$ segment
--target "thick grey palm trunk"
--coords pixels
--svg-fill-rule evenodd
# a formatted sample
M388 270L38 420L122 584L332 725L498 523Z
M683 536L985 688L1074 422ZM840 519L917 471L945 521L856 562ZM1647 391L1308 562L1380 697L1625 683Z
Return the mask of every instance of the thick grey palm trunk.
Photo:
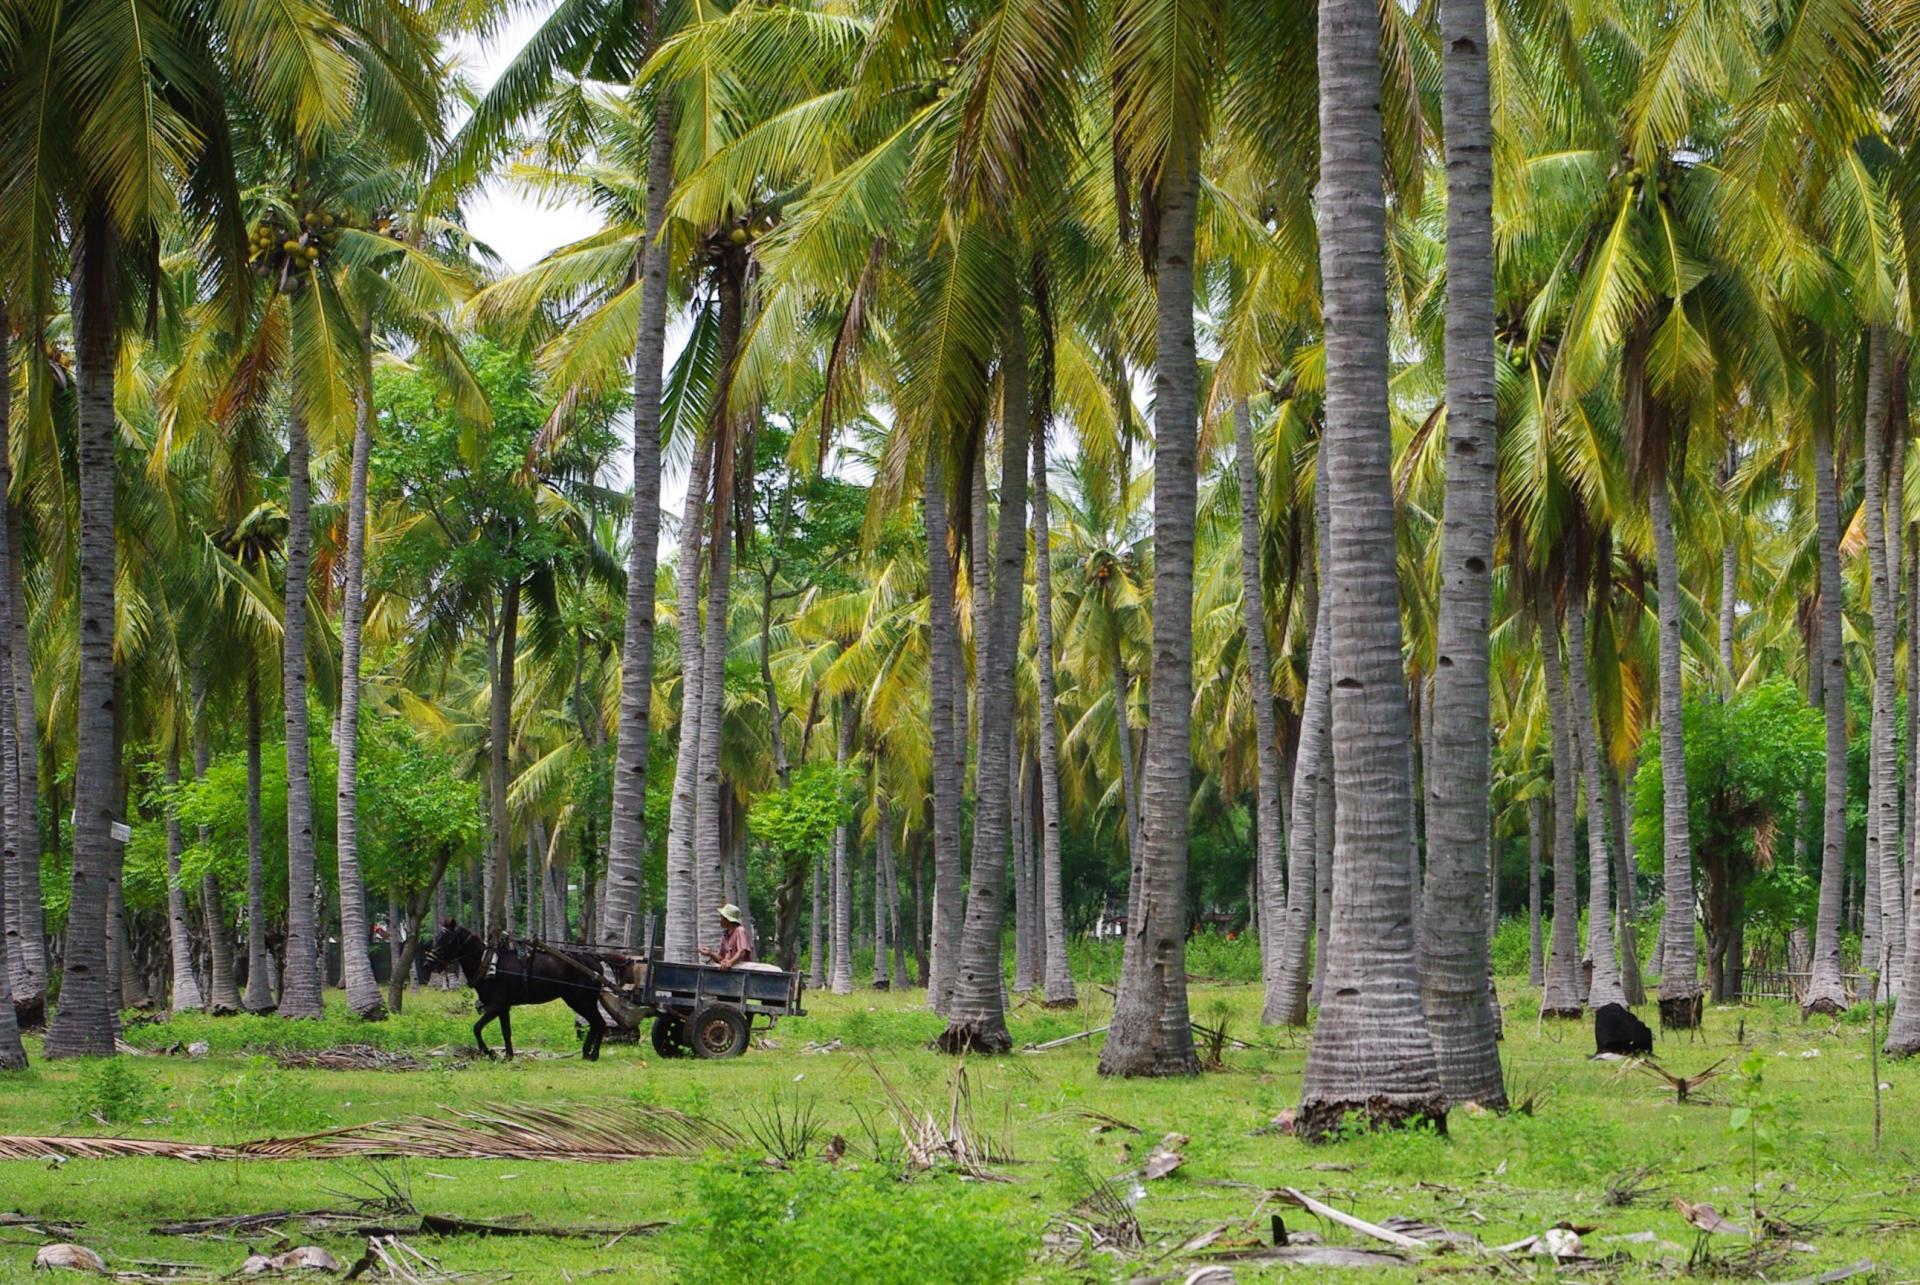
M1612 930L1613 914L1611 887L1612 856L1606 842L1608 801L1601 763L1602 752L1589 674L1585 589L1577 575L1567 594L1568 649L1570 666L1570 722L1586 797L1589 870L1588 948L1593 969L1587 997L1590 1008L1627 1002Z
M1424 1008L1443 1090L1450 1101L1504 1108L1506 1097L1498 1049L1498 1021L1489 991L1490 707L1489 665L1496 486L1492 149L1485 10L1482 0L1441 0L1442 80L1447 194L1445 351L1447 456L1429 752L1424 767L1427 870L1420 936Z
M1411 733L1405 692L1391 471L1378 9L1366 0L1319 0L1321 254L1327 379L1323 459L1331 511L1323 610L1330 614L1335 821L1331 919L1320 1013L1306 1065L1298 1130L1308 1139L1325 1139L1355 1113L1377 1127L1427 1120L1444 1129L1447 1107L1425 1021L1412 921L1415 893L1408 867L1414 801L1407 759Z
M1197 139L1176 136L1171 142L1162 179L1156 287L1153 621L1148 723L1140 807L1140 844L1131 854L1131 881L1137 909L1129 919L1119 987L1098 1070L1107 1075L1192 1075L1200 1069L1193 1045L1184 967L1191 794L1192 615L1197 474L1196 435L1199 377L1193 321L1195 229L1199 162Z
M1315 927L1318 916L1317 863L1323 845L1321 795L1331 795L1333 784L1326 766L1330 751L1331 667L1329 635L1331 620L1315 587L1308 603L1313 626L1308 655L1308 676L1292 787L1285 912L1277 931L1276 970L1266 981L1262 1023L1303 1026L1307 1023L1309 990L1314 979ZM1323 584L1329 497L1324 472L1316 486L1316 565L1314 585Z
M853 988L852 947L851 872L853 837L852 822L839 824L834 833L831 879L831 944L830 989L837 994L849 994ZM844 776L851 758L855 727L855 711L852 696L842 696L838 703L837 718L836 764Z
M180 862L184 847L182 830L172 795L180 780L180 730L177 726L171 732L163 768L163 779L169 793L165 809L167 852L167 900L170 956L172 972L171 1011L176 1013L198 1011L206 1006L194 972L190 920L186 891L180 881Z
M337 745L336 804L336 848L340 904L342 979L349 1011L367 1020L384 1017L384 1005L369 960L369 923L358 848L358 747L367 527L368 470L371 444L372 384L370 327L362 327L362 386L356 398L356 421L351 458L347 516L348 539L341 627L341 689ZM397 924L391 924L390 951L398 948Z
M929 675L932 763L934 872L927 1002L937 1013L946 1011L957 966L958 946L964 918L960 840L964 735L956 726L955 701L965 697L954 689L959 647L942 443L928 443L923 499L929 573Z
M115 452L117 436L114 400L116 337L113 317L116 240L101 198L90 200L79 221L79 254L72 300L78 361L77 442L79 521L79 668L76 713L73 850L65 956L59 1004L45 1042L47 1058L113 1054L117 996L109 989L107 901L109 885L118 863L108 826L114 820L116 768L114 643L115 625Z
M1270 998L1279 973L1282 935L1287 918L1284 829L1281 801L1282 780L1262 571L1258 472L1254 449L1251 413L1244 399L1233 406L1237 479L1240 507L1240 541L1243 624L1256 737L1255 833L1259 899L1253 911L1262 951L1263 977Z
M1044 939L1043 992L1047 1006L1067 1006L1077 1000L1068 960L1060 836L1061 804L1054 644L1046 433L1042 431L1033 434L1031 501L1035 558L1037 733L1040 785L1040 868L1038 882L1041 894Z
M615 753L605 895L597 934L604 945L635 946L648 844L645 826L655 628L655 598L660 520L660 428L668 299L669 241L664 233L666 204L672 183L673 125L671 95L662 94L654 116L647 180L646 243L642 256L641 313L634 351L632 468L634 483L621 667L620 734Z
M22 1042L14 1000L10 969L0 965L0 1071L23 1070L28 1064L26 1051ZM9 908L7 880L0 877L0 918L4 918ZM0 333L4 333L4 317L0 317ZM0 372L7 369L4 362L0 360Z
M946 1014L950 1022L936 1042L944 1053L1005 1053L1013 1047L1006 1023L1002 954L1011 817L1010 780L1006 767L1013 730L1014 679L1025 570L1029 425L1029 373L1023 314L1014 295L1002 359L1003 402L999 526L991 563L991 584L982 576L973 592L988 596L983 614L984 633L976 633L977 736L976 802L969 881L958 965ZM976 509L985 511L985 495L976 498Z
M1698 956L1694 933L1694 893L1686 779L1682 681L1683 647L1680 582L1667 467L1664 458L1649 486L1648 502L1656 549L1658 587L1660 749L1663 778L1664 953L1660 999L1688 999L1699 993ZM1561 892L1556 886L1556 908Z
M282 686L287 785L288 920L279 1015L290 1018L318 1018L323 1014L322 979L319 966L321 927L310 892L315 882L315 850L309 758L307 688L307 617L311 539L310 443L304 411L296 397L289 417L288 494L282 641Z
M1822 846L1818 906L1809 985L1802 1002L1806 1011L1834 1015L1848 1005L1841 964L1842 917L1846 870L1847 741L1846 678L1842 631L1844 587L1840 565L1840 510L1833 452L1833 425L1830 408L1816 411L1813 427L1813 467L1816 504L1816 540L1819 570L1819 596L1817 605L1818 665L1826 735Z
M1550 946L1540 1012L1547 1017L1576 1018L1582 1015L1575 836L1578 766L1576 744L1572 731L1574 711L1570 709L1562 667L1559 633L1547 603L1537 607L1537 628L1545 680L1553 757L1553 836L1552 840L1553 904Z
M705 507L712 453L710 440L695 449L683 508L676 575L677 617L681 675L681 711L666 856L666 912L664 946L667 959L688 962L696 958L695 832L698 809L697 772L702 708L703 648L700 620L700 569Z

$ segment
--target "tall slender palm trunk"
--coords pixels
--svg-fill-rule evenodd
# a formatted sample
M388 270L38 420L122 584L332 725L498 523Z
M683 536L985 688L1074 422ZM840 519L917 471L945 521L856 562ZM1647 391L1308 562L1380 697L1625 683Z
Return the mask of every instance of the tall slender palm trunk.
M521 596L521 583L517 572L510 572L502 588L498 621L490 642L488 765L489 771L490 845L486 868L485 936L491 941L511 930L510 911L513 857L510 826L509 797L513 735L512 719Z
M1578 759L1573 727L1574 715L1566 691L1558 628L1549 605L1543 602L1537 609L1537 629L1545 681L1553 758L1553 838L1552 842L1553 908L1550 949L1541 1004L1542 1016L1576 1018L1582 1015L1575 833L1577 799Z
M208 941L208 983L206 999L209 1010L216 1015L231 1015L241 1011L242 1005L236 982L231 924L219 878L210 871L202 877L200 891L201 909ZM193 768L195 780L205 776L210 760L211 749L205 712L205 667L197 666L194 676L193 713ZM202 826L198 837L202 844L208 841L208 829Z
M1195 228L1200 162L1195 138L1173 138L1161 180L1156 296L1153 621L1147 738L1144 756L1139 845L1131 854L1131 883L1138 909L1129 919L1119 987L1098 1070L1107 1075L1188 1075L1198 1073L1199 1063L1193 1044L1184 969L1191 795L1192 620L1197 472L1196 437L1199 377L1193 324Z
M1286 921L1286 853L1283 839L1284 819L1281 804L1282 779L1262 572L1258 471L1254 450L1251 413L1243 398L1234 404L1236 472L1240 506L1240 541L1243 627L1245 632L1250 694L1255 724L1255 833L1259 896L1253 916L1261 942L1263 977L1269 989L1279 973L1280 940Z
M1039 762L1040 883L1044 936L1043 995L1047 1006L1067 1006L1077 1001L1067 954L1061 843L1061 808L1054 644L1046 433L1043 429L1033 434L1031 499L1034 552L1037 713L1037 751Z
M1490 996L1488 934L1491 757L1489 661L1496 487L1492 150L1485 5L1478 0L1443 0L1441 7L1447 203L1445 348L1447 451L1435 668L1430 716L1430 752L1423 766L1427 836L1427 876L1419 937L1424 1005L1441 1084L1449 1100L1503 1108L1506 1098L1497 1042L1499 1024Z
M264 860L264 827L261 803L262 773L262 716L258 658L249 655L246 672L247 833L248 864L248 973L244 1007L255 1013L271 1012L278 1003L272 979L272 957L268 948Z
M1331 670L1330 618L1318 587L1323 582L1329 495L1324 474L1316 485L1316 562L1308 606L1312 625L1307 667L1308 675L1292 788L1291 827L1287 840L1288 864L1284 918L1275 930L1279 936L1275 971L1266 980L1262 1022L1303 1027L1307 1023L1309 990L1313 980L1315 929L1318 913L1317 861L1322 847L1320 798L1334 789L1326 765L1330 748Z
M1900 874L1901 839L1896 654L1898 639L1899 497L1889 490L1889 457L1899 444L1889 422L1890 385L1888 338L1884 326L1870 327L1865 405L1864 460L1873 653L1874 660L1867 849L1869 888L1878 891L1879 951L1867 967L1882 968L1881 995L1893 995L1898 989L1904 953L1904 889Z
M1320 1013L1305 1071L1298 1129L1307 1139L1326 1139L1356 1112L1377 1127L1424 1120L1445 1128L1446 1104L1424 1016L1412 921L1414 893L1407 866L1414 804L1406 750L1411 737L1405 693L1391 472L1378 10L1365 0L1319 0L1319 38L1321 174L1319 188L1327 382L1323 457L1332 508L1323 609L1331 615L1332 745L1336 802L1331 919Z
M10 968L0 966L0 1071L25 1069L28 1065L26 1052L21 1037L15 1005ZM9 911L8 880L0 877L0 917L4 917ZM0 332L4 332L4 318L0 316ZM0 362L0 372L6 369L4 362Z
M372 396L371 327L366 323L361 329L361 386L356 397L356 420L351 459L347 517L348 539L341 627L341 679L336 784L336 850L340 902L342 978L348 1009L365 1020L384 1017L384 1007L368 954L370 937L364 883L361 876L358 837L358 760L365 569L366 563L368 470L371 445ZM390 924L390 952L398 947L397 924Z
M1660 751L1663 783L1664 951L1660 992L1661 1000L1687 1000L1699 994L1698 954L1694 933L1694 891L1686 777L1682 688L1683 648L1680 581L1667 464L1663 458L1649 486L1649 507L1656 549L1658 589ZM1561 891L1556 887L1556 909Z
M307 599L309 586L311 535L310 443L304 410L297 397L289 415L288 494L282 641L282 679L287 788L288 919L279 1015L290 1018L319 1018L323 1010L320 947L323 931L311 892L315 884L315 851L308 735Z
M1034 887L1029 802L1024 769L1025 760L1016 730L1009 738L1008 774L1011 805L1010 836L1012 861L1015 959L1012 989L1015 994L1029 994L1037 983L1039 965L1033 931L1036 921L1032 892Z
M704 512L712 458L711 439L695 449L683 510L676 573L678 634L681 677L681 713L666 855L665 955L668 960L690 961L696 958L695 830L699 803L697 772L703 704L700 693L704 671L699 589Z
M673 134L672 95L661 94L655 111L648 166L640 319L634 350L632 471L633 491L625 619L621 660L620 734L615 751L604 899L597 934L603 945L635 946L648 845L645 824L655 630L655 600L660 520L660 428L668 299L669 241L665 233L667 200L672 184Z
M165 806L167 853L167 900L170 958L172 972L171 1009L174 1013L199 1011L206 1006L194 972L190 920L186 891L180 880L180 862L184 847L182 830L172 792L179 786L182 729L177 725L170 731L163 769L163 780L169 792Z
M1567 595L1567 617L1570 682L1570 720L1586 796L1589 869L1588 947L1593 969L1587 997L1590 1008L1626 1002L1612 929L1613 917L1611 886L1612 855L1606 842L1608 801L1601 762L1603 751L1598 733L1589 669L1584 576L1576 575Z
M930 919L928 1003L937 1012L945 1012L957 966L958 945L964 918L960 840L964 735L955 725L955 701L964 697L955 690L954 677L959 646L942 443L929 442L922 499L929 573L929 666L934 886Z
M1002 362L1003 406L999 524L989 583L984 575L974 586L975 594L987 595L983 634L976 633L977 749L976 799L969 883L958 965L947 1010L949 1024L935 1042L944 1053L1004 1053L1013 1047L1006 1023L1002 956L1011 814L1007 765L1013 729L1014 678L1025 569L1029 424L1029 374L1023 312L1016 293L1007 326ZM984 494L976 500L976 509L985 512Z
M843 822L835 829L831 876L831 959L829 985L834 994L848 994L853 989L852 944L851 872L853 837L851 822ZM843 695L838 703L836 763L844 776L851 758L855 727L854 701L850 695Z
M1833 452L1832 385L1830 368L1820 381L1825 395L1813 418L1813 459L1819 587L1817 610L1818 669L1826 731L1822 851L1817 915L1809 984L1802 1001L1804 1011L1836 1015L1848 1006L1841 966L1842 918L1846 868L1847 749L1846 675L1842 631L1844 586L1840 566L1840 511Z
M876 790L875 809L874 904L874 985L877 990L890 990L894 984L889 965L888 950L898 925L890 914L893 892L891 852L892 830L890 807L883 788ZM903 973L899 980L903 987L906 980Z
M1529 986L1543 987L1545 974L1545 959L1543 945L1542 922L1541 853L1545 823L1543 799L1536 797L1528 800L1528 895L1529 941L1528 972Z
M41 880L38 798L38 734L27 627L22 544L23 525L19 507L11 502L10 379L0 379L0 591L6 617L0 624L8 690L6 707L12 721L7 731L14 755L5 849L10 860L6 870L8 953L11 1002L25 1022L36 1026L44 1020L48 969ZM4 305L0 303L0 371L10 370L8 350L9 322Z
M79 583L80 614L72 869L60 1000L44 1045L47 1058L114 1053L116 995L109 990L107 896L118 858L108 828L114 817L116 771L114 642L115 626L115 452L117 436L114 395L117 338L113 319L116 240L102 197L94 197L80 216L79 253L73 297L78 367L77 416Z
M1635 881L1637 866L1620 771L1611 761L1603 761L1610 819L1615 846L1615 894L1617 899L1616 942L1620 963L1621 985L1629 1005L1636 1006L1646 1003L1646 993L1638 956L1638 908ZM1603 733L1598 739L1605 760L1605 737Z

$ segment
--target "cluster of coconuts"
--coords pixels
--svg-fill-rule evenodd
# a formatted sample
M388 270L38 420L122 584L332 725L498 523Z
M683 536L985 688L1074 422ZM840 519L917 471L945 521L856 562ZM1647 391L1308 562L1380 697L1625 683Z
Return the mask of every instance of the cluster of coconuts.
M262 276L281 270L311 269L316 266L334 228L347 225L345 220L327 211L315 209L302 214L298 228L287 229L274 214L267 215L253 230L250 237L250 255L255 271Z

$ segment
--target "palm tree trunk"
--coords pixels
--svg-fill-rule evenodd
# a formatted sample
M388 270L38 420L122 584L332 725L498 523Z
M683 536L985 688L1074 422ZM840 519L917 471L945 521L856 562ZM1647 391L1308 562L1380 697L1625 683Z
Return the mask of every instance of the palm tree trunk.
M958 968L947 1012L950 1024L935 1042L942 1052L1004 1053L1013 1047L1006 1024L1002 948L1005 914L1010 813L1008 759L1013 730L1014 679L1025 570L1029 425L1029 372L1023 313L1017 293L1006 325L1002 367L1003 403L999 529L993 553L991 584L983 574L973 588L987 602L976 631L977 750L976 797L969 886ZM984 564L982 541L976 538L976 565ZM985 496L976 498L976 509L984 514ZM984 518L976 516L976 530L984 532Z
M1033 457L1031 492L1033 542L1035 547L1037 738L1040 779L1040 879L1044 933L1043 993L1047 1006L1064 1006L1076 1003L1075 987L1068 962L1060 834L1061 812L1055 660L1053 652L1053 615L1046 433L1036 430L1031 444Z
M1881 461L1878 514L1869 513L1870 554L1874 535L1880 535L1885 594L1880 594L1881 582L1875 581L1873 609L1876 701L1884 696L1885 720L1876 720L1881 758L1879 803L1871 810L1879 819L1879 852L1882 951L1886 962L1881 994L1890 998L1899 992L1905 953L1905 889L1903 875L1896 653L1898 646L1899 591L1901 583L1903 507L1900 489L1903 479L1904 446L1893 400L1901 395L1906 375L1905 363L1889 357L1886 330L1875 326L1869 342L1878 346L1881 367L1878 420L1867 425L1867 455ZM1873 352L1870 347L1867 415L1874 417Z
M79 251L73 301L78 363L77 416L80 616L72 871L60 1001L45 1043L46 1057L113 1054L116 996L109 991L106 912L109 879L117 861L108 827L113 818L116 744L114 735L115 533L115 453L117 434L114 399L116 336L113 318L116 239L102 198L94 197L80 216Z
M521 584L517 573L509 573L503 586L499 622L494 634L490 687L488 749L490 820L490 851L486 869L489 877L484 935L490 941L510 931L509 907L510 903L512 857L508 801L512 744L512 708Z
M809 987L816 990L827 989L827 970L825 954L825 926L824 921L826 910L823 891L823 859L817 858L813 861L812 882L812 904L809 925Z
M1334 868L1337 821L1339 810L1335 781L1335 767L1331 732L1332 715L1328 713L1328 731L1321 739L1320 787L1315 796L1316 818L1314 831L1316 843L1314 871L1315 889L1313 970L1310 994L1310 1001L1316 1008L1324 999L1334 894ZM1328 647L1331 651L1331 624L1329 620Z
M177 712L174 728L170 730L163 770L165 783L169 792L165 806L167 850L167 905L172 978L171 1011L176 1013L198 1011L206 1006L194 974L190 923L185 889L180 882L180 861L184 847L182 831L172 793L178 787L180 779L180 718Z
M28 1064L16 1013L10 969L0 965L0 1071L24 1070ZM8 880L0 877L0 917L4 917L9 910ZM0 315L0 337L5 334L5 317ZM4 360L0 360L0 371L7 370ZM0 357L4 357L4 349L0 347Z
M1450 1100L1503 1108L1506 1098L1497 1042L1498 1025L1488 986L1489 808L1491 770L1489 656L1496 490L1494 333L1495 305L1492 205L1493 164L1485 5L1479 0L1441 0L1447 198L1445 351L1447 450L1435 669L1429 715L1431 748L1424 765L1427 872L1420 939L1424 1004L1443 1089Z
M220 881L209 871L201 880L201 907L208 940L208 991L206 997L209 1011L218 1016L236 1014L242 1009L234 971L234 947ZM197 664L194 675L193 716L193 767L195 779L205 776L210 760L210 746L205 708L206 668ZM198 838L203 845L208 839L208 828L202 826Z
M655 627L655 590L660 520L660 428L668 296L669 240L664 234L667 200L672 184L673 134L672 95L661 94L656 107L649 153L640 317L634 352L632 469L634 484L621 667L620 734L615 753L605 887L598 936L603 945L630 947L635 945L648 843L645 822Z
M888 956L890 938L889 909L889 891L891 876L891 817L884 790L876 790L875 856L874 861L874 987L879 990L890 990L892 985Z
M1697 950L1694 935L1694 895L1683 728L1681 589L1666 463L1663 459L1649 486L1649 509L1655 542L1658 587L1660 749L1663 777L1663 835L1665 903L1664 957L1660 991L1661 1000L1689 999L1699 993ZM1562 892L1556 884L1556 909Z
M964 740L955 723L954 661L959 649L942 444L928 443L923 498L929 574L929 666L934 883L927 1001L936 1012L946 1012L955 973L963 913L960 841L962 776L957 765L964 757L964 748L955 746Z
M1320 797L1333 791L1326 764L1330 748L1331 649L1329 639L1331 620L1317 587L1323 580L1317 564L1308 606L1312 624L1307 667L1308 674L1292 788L1291 829L1287 839L1288 871L1284 921L1274 929L1279 935L1275 972L1266 981L1262 1022L1302 1027L1307 1023L1309 989L1313 979L1315 928L1319 919L1317 865L1322 845ZM1323 478L1316 488L1316 558L1324 558L1328 492Z
M1321 171L1319 190L1327 379L1324 457L1332 507L1325 609L1331 614L1332 739L1338 807L1325 991L1306 1068L1298 1127L1306 1138L1327 1138L1356 1110L1376 1126L1426 1120L1444 1129L1446 1105L1425 1021L1411 920L1414 899L1406 865L1413 805L1406 750L1410 737L1402 660L1388 397L1388 333L1377 7L1362 0L1319 0Z
M1637 865L1620 771L1610 760L1604 763L1609 812L1616 848L1617 943L1620 960L1622 990L1630 1007L1646 1003L1646 993L1639 962L1637 941L1638 910L1635 880Z
M6 618L0 624L6 632L0 646L5 651L11 726L7 729L14 748L14 806L7 815L7 850L12 859L7 870L9 961L18 965L11 978L11 1000L24 1021L35 1026L44 1020L48 967L41 887L38 782L38 734L27 625L20 507L11 502L12 477L9 434L11 381L0 382L0 442L0 587L4 588ZM0 304L0 370L8 370L8 317Z
M1541 1005L1542 1016L1576 1018L1582 1015L1577 880L1575 849L1577 754L1572 730L1574 715L1565 689L1558 628L1545 602L1536 607L1537 625L1546 688L1553 759L1553 912L1550 950Z
M1032 852L1029 840L1031 832L1028 794L1024 770L1025 759L1020 749L1017 732L1009 738L1009 789L1012 806L1010 837L1012 851L1015 964L1012 990L1017 994L1030 993L1036 984L1039 964L1034 947L1035 908Z
M696 446L683 507L677 570L677 629L681 675L681 713L667 846L666 885L665 958L678 962L696 959L695 831L699 804L697 773L702 707L703 649L699 610L700 568L705 505L712 458L712 442ZM619 924L609 924L602 932L624 931Z
M1133 867L1142 849L1139 780L1136 768L1130 710L1133 682L1122 653L1118 625L1118 614L1109 609L1109 648L1114 690L1115 728L1121 773L1122 797L1128 846L1129 868ZM1129 916L1137 916L1137 886L1129 882Z
M248 657L246 673L246 713L248 869L248 974L244 1008L255 1013L271 1012L278 1003L270 976L270 956L267 940L267 915L263 850L264 839L261 800L262 776L262 710L257 658Z
M1243 626L1245 632L1250 694L1255 724L1255 832L1259 898L1253 916L1260 938L1269 1005L1278 976L1281 934L1287 919L1286 852L1282 836L1284 827L1281 804L1282 777L1262 574L1259 484L1250 410L1243 398L1234 404L1236 468L1240 507L1240 540Z
M356 397L356 421L351 456L347 519L348 539L341 630L341 684L336 785L336 851L340 897L342 976L349 1011L367 1020L384 1017L380 992L368 958L369 928L364 886L361 878L358 841L358 745L367 525L367 496L372 407L371 322L361 325L361 387ZM397 925L390 925L390 966L397 943Z
M1612 931L1613 915L1611 884L1612 857L1606 842L1608 801L1603 782L1600 741L1597 733L1588 659L1584 576L1575 574L1567 595L1568 648L1570 664L1570 720L1586 795L1589 872L1588 948L1594 965L1587 998L1589 1006L1596 1009L1607 1004L1624 1004L1626 997L1620 978L1620 968Z
M309 893L315 882L315 851L308 735L307 597L309 586L311 535L309 438L304 411L296 397L288 418L288 530L285 546L285 586L282 639L283 717L287 780L288 904L287 934L279 1014L291 1018L316 1018L322 1015L322 978L318 961L323 931Z
M851 955L852 943L851 879L852 843L851 822L843 822L836 828L833 845L831 892L831 952L830 987L834 994L851 993L853 975ZM850 695L843 695L838 702L836 763L844 776L851 757L855 724L854 702Z
M1833 454L1832 375L1830 368L1822 373L1822 404L1815 412L1813 426L1813 457L1819 585L1817 612L1818 669L1826 729L1823 840L1816 929L1808 988L1802 1001L1804 1011L1832 1015L1848 1007L1841 967L1842 917L1846 866L1847 746L1846 675L1842 636L1843 588L1840 566L1840 512Z
M1545 973L1542 928L1541 854L1544 825L1544 801L1536 796L1528 801L1528 843L1529 985L1537 988L1543 986Z
M1153 638L1139 844L1130 855L1136 913L1130 916L1117 995L1098 1069L1108 1075L1191 1075L1200 1070L1193 1044L1184 969L1191 796L1192 616L1197 471L1196 438L1199 376L1193 323L1195 230L1199 162L1197 138L1175 137L1162 171L1156 273Z

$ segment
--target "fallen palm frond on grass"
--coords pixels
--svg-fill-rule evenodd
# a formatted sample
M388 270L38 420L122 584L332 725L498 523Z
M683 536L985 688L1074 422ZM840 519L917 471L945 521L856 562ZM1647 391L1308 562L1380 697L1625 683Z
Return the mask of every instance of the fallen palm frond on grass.
M223 1144L80 1136L0 1136L0 1159L91 1159L162 1158L198 1161L261 1159L395 1158L620 1161L673 1156L690 1157L714 1148L735 1149L744 1141L733 1129L714 1121L661 1108L572 1106L555 1108L515 1105L363 1124L306 1135Z
M431 1069L432 1065L410 1054L383 1049L370 1044L349 1044L329 1048L313 1050L279 1050L272 1055L275 1062L284 1069L332 1070L345 1071L369 1070L390 1071L417 1071Z

